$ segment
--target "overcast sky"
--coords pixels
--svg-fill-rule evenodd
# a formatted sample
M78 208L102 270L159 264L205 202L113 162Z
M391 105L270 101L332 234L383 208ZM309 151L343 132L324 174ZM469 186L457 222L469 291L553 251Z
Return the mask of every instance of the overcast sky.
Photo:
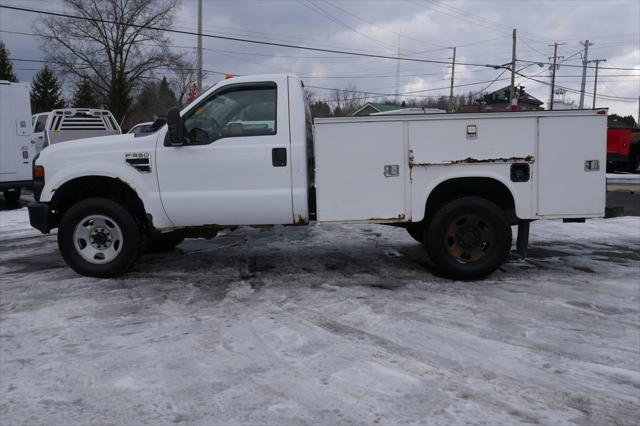
M403 57L449 61L453 52L448 47L457 46L457 62L484 64L504 64L511 60L511 28L518 28L517 56L522 73L549 82L550 68L528 62L548 62L553 52L552 42L560 42L558 54L566 58L558 73L557 84L575 90L580 90L581 40L590 39L589 59L607 59L600 64L597 106L608 107L617 114L638 116L640 88L640 1L581 1L425 1L421 0L395 1L211 1L205 0L203 8L203 33L215 34L323 48L397 56L399 50ZM354 85L365 91L393 95L396 91L397 60L357 57L212 39L204 37L204 69L240 74L287 72L298 74L318 97L327 96L328 89ZM400 61L400 93L412 93L407 97L447 95L451 70L449 65ZM36 37L9 32L32 32L37 20L36 15L0 9L0 37L11 51L11 57L19 59L42 59L44 55ZM455 71L456 93L478 92L489 85L503 70L457 65ZM196 31L196 0L183 0L175 12L174 25L176 29ZM0 0L1 4L52 10L63 10L60 0ZM549 87L519 76L515 81L525 86L527 91L546 103L549 97ZM16 61L14 67L20 80L30 81L41 63ZM196 37L170 34L177 51L190 52L195 50ZM588 69L585 105L591 107L595 70ZM507 72L486 90L491 91L510 84ZM212 73L206 83L212 84L221 77ZM566 98L578 101L579 95L569 92ZM605 69L610 68L632 68L636 71Z

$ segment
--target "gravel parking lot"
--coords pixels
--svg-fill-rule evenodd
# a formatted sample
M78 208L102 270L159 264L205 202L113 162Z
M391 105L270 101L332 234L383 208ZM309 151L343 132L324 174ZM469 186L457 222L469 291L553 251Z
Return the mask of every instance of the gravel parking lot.
M162 424L438 424L638 424L640 412L640 217L588 221L584 224L534 222L528 260L515 257L487 280L476 282L449 281L433 273L424 251L402 229L377 225L241 228L210 240L188 240L171 253L143 257L136 270L121 279L103 280L80 277L65 266L52 236L42 236L29 227L26 209L0 211L0 423L9 425Z

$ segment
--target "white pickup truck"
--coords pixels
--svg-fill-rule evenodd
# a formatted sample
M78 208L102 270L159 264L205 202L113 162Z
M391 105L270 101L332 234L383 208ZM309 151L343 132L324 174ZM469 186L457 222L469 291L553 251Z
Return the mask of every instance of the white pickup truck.
M67 264L82 275L111 278L125 273L145 250L171 249L186 237L213 237L220 229L242 225L306 225L310 223L380 223L405 227L412 237L424 244L433 263L449 276L471 280L489 275L505 261L512 247L512 225L519 225L517 250L526 251L529 222L536 219L562 219L576 221L605 214L606 110L468 114L398 115L318 119L313 123L300 79L286 75L257 75L222 80L182 110L169 110L166 124L152 134L107 136L91 141L71 141L44 149L34 164L34 190L37 201L29 206L31 225L45 233L57 227L59 248Z

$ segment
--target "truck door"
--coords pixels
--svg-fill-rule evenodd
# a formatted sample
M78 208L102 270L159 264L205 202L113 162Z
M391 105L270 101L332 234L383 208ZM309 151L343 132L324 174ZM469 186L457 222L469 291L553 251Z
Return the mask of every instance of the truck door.
M289 124L286 79L275 81L230 84L221 87L183 115L185 140L185 145L176 147L164 145L164 132L157 143L156 160L161 200L166 212L176 226L225 225L286 224L293 222L292 203Z
M32 133L32 138L31 143L35 145L36 149L36 153L38 153L42 150L44 142L44 133L48 116L49 116L49 113L41 113L33 116L34 119Z

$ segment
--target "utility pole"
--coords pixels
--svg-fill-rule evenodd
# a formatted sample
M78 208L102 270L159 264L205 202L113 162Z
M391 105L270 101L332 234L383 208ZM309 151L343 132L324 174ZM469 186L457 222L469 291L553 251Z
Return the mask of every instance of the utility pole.
M197 42L197 77L197 81L196 85L198 94L202 93L202 75L203 77L202 68L202 0L198 0L198 7Z
M397 56L398 58L396 64L396 81L395 102L397 105L399 101L400 79L400 35L398 35L398 43Z
M557 55L557 49L560 43L554 43L553 63L552 68L551 89L551 93L549 105L549 110L553 110L554 98L556 70L560 67L557 64L557 59L560 58L564 59L563 55L559 57Z
M449 101L449 112L453 112L454 106L453 92L454 84L455 69L456 55L456 47L453 47L452 67L451 74L450 92Z
M598 76L598 67L600 62L606 62L606 59L596 59L588 62L595 62L596 66L595 67L595 75L594 84L593 97L593 101L592 108L595 109L596 103L597 82Z
M517 111L517 101L515 97L515 76L516 68L515 70L516 64L516 30L514 27L512 37L512 50L511 73L510 96L510 106L511 104L510 111Z
M583 67L581 83L581 88L579 106L580 110L584 108L584 98L585 92L586 76L588 60L588 47L594 44L589 42L589 40L585 40L585 42L581 44L585 47L585 51L583 57Z

